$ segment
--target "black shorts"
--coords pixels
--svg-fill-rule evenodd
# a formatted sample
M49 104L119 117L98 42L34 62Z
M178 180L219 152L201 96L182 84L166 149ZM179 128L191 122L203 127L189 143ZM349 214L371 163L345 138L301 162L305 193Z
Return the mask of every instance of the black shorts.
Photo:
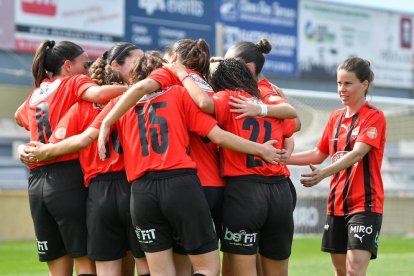
M287 177L286 179L289 185L289 186L292 196L293 209L294 211L296 206L297 200L297 194L296 189L290 177Z
M87 190L84 185L83 174L80 166L78 160L74 161L67 161L43 166L33 169L30 173L28 190L31 213L34 224L38 250L39 260L43 262L54 260L67 254L73 258L87 256L86 202Z
M371 252L371 259L375 259L377 257L378 243L382 222L382 214L364 212L343 216L327 216L322 242L322 251L326 252L342 254L346 254L347 250L358 249L365 250Z
M232 177L228 178L224 197L223 212L223 235L221 241L221 247L222 251L235 254L246 255L252 255L256 254L258 249L260 254L270 259L281 260L287 259L290 255L294 229L292 196L291 191L285 177L270 177L255 175L246 175L248 176Z
M222 233L222 212L224 196L224 187L216 186L203 186L203 190L209 206L212 218L214 222L214 224L218 239L221 237Z
M178 169L166 171L149 172L139 179L132 183L131 204L131 214L133 223L137 237L144 252L158 252L171 248L176 244L184 249L187 254L194 255L201 254L213 251L217 249L217 239L207 201L203 193L200 182L194 169Z
M92 180L89 189L87 203L88 252L88 256L93 260L100 261L108 261L120 259L125 256L127 251L131 250L135 258L140 258L144 257L144 253L141 249L133 228L130 213L130 204L131 186L126 177L125 171L119 172L100 174Z

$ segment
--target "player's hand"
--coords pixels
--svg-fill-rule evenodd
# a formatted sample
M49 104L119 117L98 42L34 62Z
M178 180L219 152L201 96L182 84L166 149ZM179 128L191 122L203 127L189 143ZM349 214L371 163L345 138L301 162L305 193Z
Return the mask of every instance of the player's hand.
M310 164L309 166L312 171L311 173L305 174L301 174L301 178L302 177L300 180L301 184L306 187L311 187L317 184L326 177L323 172L323 171L314 166L315 165Z
M290 157L291 156L291 152L290 152L285 149L281 149L280 158L280 164L284 165L285 166L287 162L287 161Z
M26 148L26 152L28 153L30 157L32 157L38 162L43 161L47 161L55 159L47 154L47 151L48 145L37 141L33 141L29 144L31 144L31 146Z
M170 63L166 63L162 65L167 68L173 72L176 76L180 78L186 75L187 75L186 67L181 63L177 61L174 61Z
M20 161L25 165L29 167L30 166L35 165L37 162L36 158L29 154L27 151L33 144L31 143L27 143L29 144L23 144L18 147L18 152Z
M230 100L229 105L235 108L230 109L230 112L236 113L240 113L240 115L239 115L234 118L239 119L249 116L250 116L254 117L260 115L261 111L261 108L259 104L255 103L250 99L240 95L237 97L230 96Z
M103 121L100 129L98 139L98 152L99 156L102 161L105 160L106 156L106 145L108 138L110 130L110 127L106 126Z
M260 152L260 157L267 162L273 164L278 164L278 163L280 159L280 154L281 150L274 147L275 144L279 142L275 140L270 140L262 144L263 148L263 150L261 154Z

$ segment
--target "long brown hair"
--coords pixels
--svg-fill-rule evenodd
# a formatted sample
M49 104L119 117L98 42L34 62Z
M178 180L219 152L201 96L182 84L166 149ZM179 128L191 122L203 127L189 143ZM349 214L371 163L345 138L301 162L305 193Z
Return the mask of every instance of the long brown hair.
M177 52L184 66L189 69L192 69L198 72L205 78L207 78L209 73L210 58L210 54L209 47L206 41L203 39L194 40L190 39L181 39L175 43L171 48L171 52Z
M154 70L163 66L163 62L164 63L168 62L166 60L162 59L160 53L156 51L150 51L146 52L140 57L136 59L131 69L129 75L130 73L131 83L135 83L144 79Z

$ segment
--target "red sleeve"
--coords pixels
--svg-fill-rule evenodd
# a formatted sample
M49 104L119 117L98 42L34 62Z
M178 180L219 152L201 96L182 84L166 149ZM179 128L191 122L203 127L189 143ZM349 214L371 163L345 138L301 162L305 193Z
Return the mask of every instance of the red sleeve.
M334 119L334 117L332 113L327 124L325 127L323 134L317 145L317 148L322 152L329 155L329 141L330 137L332 134L332 123Z
M214 102L214 114L216 119L220 126L221 126L225 125L229 114L230 105L228 104L229 100L229 93L225 91L222 91L215 93L213 97L212 98Z
M295 119L287 119L283 120L283 136L286 138L291 137L295 131L295 127L296 123L295 124Z
M98 129L100 129L102 122L106 116L115 105L120 98L122 96L119 96L115 98L110 100L106 105L105 107L94 120L90 126L90 127Z
M260 94L262 98L262 101L267 104L275 104L284 103L288 102L288 101L282 98L278 92L280 90L281 92L281 89L275 85L277 91L273 91L272 85L267 79L263 79L258 82L258 87L260 91Z
M378 112L373 112L372 115L365 119L363 123L361 124L361 128L356 142L362 142L367 144L373 147L378 149L380 147L383 134L386 126L386 122L384 114L380 111Z
M79 134L81 131L79 125L79 116L83 115L79 112L79 103L75 103L59 121L49 140L49 142L54 143L56 143L69 137Z
M80 101L82 98L83 93L89 88L93 86L97 86L97 84L91 80L88 76L84 75L77 75L72 77L73 88L72 92L73 90L75 94L76 101Z
M189 96L187 91L183 91L183 103L187 125L189 130L196 133L201 136L206 136L211 131L213 127L217 125L217 121L211 116L207 114L202 112L195 104Z
M263 97L262 100L265 104L276 104L285 103L289 102L278 95L278 94L273 91L272 92L265 94L267 95L261 96Z
M161 90L166 90L169 86L176 85L181 85L181 83L178 78L173 72L166 68L162 67L157 69L153 71L152 72L148 77L149 78L153 80L158 82L161 86Z
M22 107L17 112L17 119L22 125L26 130L30 131L29 123L28 118L28 105L27 100Z

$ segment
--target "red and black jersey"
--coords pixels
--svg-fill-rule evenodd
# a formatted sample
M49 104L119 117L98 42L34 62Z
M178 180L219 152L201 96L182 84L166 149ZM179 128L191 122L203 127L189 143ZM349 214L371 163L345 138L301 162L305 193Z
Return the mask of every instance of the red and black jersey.
M190 132L190 157L196 162L198 175L202 186L224 186L224 181L220 175L219 154L218 147L206 137L200 137L198 134ZM161 85L162 89L165 89L172 85L182 85L177 76L167 68L160 68L153 71L148 78L155 80ZM198 86L211 96L215 94L210 85L202 78L198 72L188 69L187 72Z
M99 174L121 171L124 170L124 166L122 150L119 143L117 131L113 130L112 129L107 146L107 158L103 161L99 159L97 148L97 141L95 141L90 145L79 152L79 157L81 166L84 173L84 178L85 186L88 187L91 180ZM102 109L102 106L90 102L82 101L72 106L67 113L58 124L50 139L53 144L72 136L81 133L89 127Z
M345 117L346 109L341 109L333 112L330 117L322 137L317 146L320 151L331 156L331 162L335 162L353 149L355 142L362 142L372 146L371 150L364 156L362 160L350 167L332 176L330 186L330 195L328 201L327 211L328 215L336 215L340 216L360 212L368 212L383 213L383 207L384 195L382 179L380 173L384 150L386 125L385 117L382 111L367 103L365 103L356 114L349 118Z
M271 140L283 141L284 138L289 137L293 134L295 125L293 120L283 120L265 117L261 118L255 117L248 117L241 119L235 119L237 114L229 112L230 107L228 103L230 95L237 98L240 95L249 98L253 98L248 92L225 90L217 93L213 97L215 104L215 114L218 124L224 129L246 139L256 142L261 143ZM284 175L284 170L282 166L278 164L268 164L259 157L225 149L222 149L222 168L224 176L235 176L255 174L259 175L270 176ZM279 142L275 147L280 148Z
M196 164L191 158L188 153L189 147L189 130L202 136L206 136L216 124L216 121L210 116L202 112L193 102L185 88L175 85L163 90L159 90L145 96L132 108L125 113L116 123L121 144L124 150L124 160L128 181L132 182L147 172L154 171L170 170L184 168L196 168Z
M73 104L80 101L84 92L90 87L96 85L90 78L84 75L76 75L74 76L58 78L53 80L44 79L39 88L34 89L27 99L23 107L18 112L17 117L26 129L30 131L30 139L33 141L39 141L43 143L48 143L51 135L59 121L66 113ZM52 161L38 163L29 169L47 164L70 160L77 158L77 154L62 156Z

